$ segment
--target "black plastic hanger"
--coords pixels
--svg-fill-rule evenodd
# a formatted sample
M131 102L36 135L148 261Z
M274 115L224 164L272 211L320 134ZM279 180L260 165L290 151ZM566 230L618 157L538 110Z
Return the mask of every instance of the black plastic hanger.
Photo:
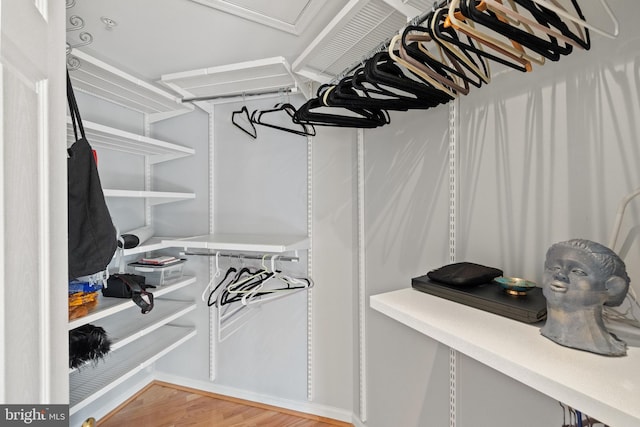
M452 42L451 40L459 40L457 32L452 28L445 28L442 23L437 21L436 10L431 14L425 22L427 33L431 36L433 41L444 51L453 57L470 73L479 79L480 85L485 84L490 82L490 73L487 59L478 54L476 51L472 51L465 48L466 45ZM470 46L476 46L471 38L467 37ZM442 34L447 34L449 38L441 38Z
M488 28L513 40L550 60L555 61L559 60L561 54L566 55L572 52L572 46L568 44L564 47L559 45L556 38L549 36L549 40L542 39L531 33L514 26L504 20L499 18L493 11L488 8L484 11L479 10L476 6L480 3L476 0L461 0L460 4L460 8L463 14L474 21ZM540 16L535 16L541 22Z
M542 19L543 21L559 30L562 34L571 39L577 44L586 50L589 50L591 46L590 34L587 28L584 28L584 38L580 32L580 27L578 27L578 35L570 30L566 22L558 16L558 14L530 0L514 0L519 4L529 10L536 19ZM579 5L577 0L570 0L580 19L585 20L585 18Z
M257 131L252 121L246 106L243 106L240 110L232 112L232 123L241 130L250 136L255 139L257 138ZM251 127L249 128L243 126L244 122L248 123ZM243 115L245 120L239 121L238 119Z
M409 72L405 73L402 68L392 60L388 52L379 52L366 62L364 69L364 73L366 80L385 92L391 96L395 96L407 101L407 107L413 109L420 109L431 108L450 101L454 98L448 93L434 87L419 76Z
M430 28L435 41L442 45L442 40L458 47L461 51L471 52L480 57L497 62L522 72L527 72L528 70L525 66L519 63L511 61L493 54L476 46L471 37L466 35L467 42L462 41L458 36L457 31L451 27L447 28L444 24L448 14L448 8L437 9L434 14ZM486 70L485 64L481 61L482 66ZM446 45L443 46L448 49Z
M253 111L250 118L251 122L260 125L291 133L302 136L315 136L316 132L314 126L311 124L297 123L292 120L297 110L291 103L280 103L275 105L273 109ZM284 112L287 114L289 121L300 126L300 128L298 129L289 128L266 122L264 117L273 113Z
M385 110L378 108L347 105L340 107L329 106L322 102L324 97L329 95L331 91L335 89L335 85L324 84L318 88L316 97L309 100L299 107L293 118L294 123L311 124L315 126L349 127L356 128L375 128L389 123L389 118L388 114Z

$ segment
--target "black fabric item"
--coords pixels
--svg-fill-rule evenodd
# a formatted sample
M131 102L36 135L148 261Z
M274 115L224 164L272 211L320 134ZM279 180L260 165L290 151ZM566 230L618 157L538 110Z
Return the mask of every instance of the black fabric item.
M85 136L77 105L68 73L67 74L67 94L76 141L68 150L67 172L68 176L68 275L70 279L94 274L106 269L114 254L117 246L117 234L105 201L97 168L91 147Z
M451 285L462 286L473 286L491 282L495 277L503 276L503 271L499 269L469 262L460 262L443 266L427 273L427 276L434 281Z
M107 287L102 289L103 296L121 298L132 299L141 309L142 314L146 314L152 310L154 306L153 294L147 291L148 288L155 288L155 286L145 284L145 277L140 275L130 274L114 274L109 277L107 281Z
M87 324L69 331L69 368L77 368L90 361L96 363L110 351L111 342L107 334L103 328L89 324Z

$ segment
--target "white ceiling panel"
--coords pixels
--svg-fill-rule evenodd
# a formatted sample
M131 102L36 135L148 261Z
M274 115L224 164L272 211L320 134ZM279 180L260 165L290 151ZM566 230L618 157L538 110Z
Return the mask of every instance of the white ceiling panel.
M383 42L395 34L407 21L407 16L396 9L383 0L351 0L325 29L293 63L293 70L307 76L314 73L319 75L334 76L339 74L350 66L364 59L373 50ZM305 74L307 70L311 71Z
M255 22L297 35L301 33L308 23L323 6L326 0L304 0L281 2L276 2L268 0L190 0L199 4L220 10Z

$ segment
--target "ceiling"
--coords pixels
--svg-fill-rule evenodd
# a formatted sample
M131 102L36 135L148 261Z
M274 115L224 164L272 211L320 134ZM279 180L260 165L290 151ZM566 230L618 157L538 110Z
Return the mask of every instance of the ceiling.
M324 83L370 55L371 51L398 31L411 18L418 16L431 9L433 0L133 0L67 0L68 29L76 23L71 17L80 17L84 27L67 32L67 41L71 46L91 42L76 49L145 81L169 85L184 97L200 94L196 86L211 88L217 85L216 94L239 93L251 82L258 84L259 79L265 79L264 88L271 88L282 84L274 81L273 73L265 76L252 73L260 68L280 67L274 75L296 81L311 80ZM584 12L598 24L607 18L596 2L584 2ZM252 62L261 63L260 67L253 67ZM607 28L612 25L606 21L602 26ZM203 83L201 76L209 76Z
M103 61L148 81L156 81L165 74L280 56L292 63L311 41L317 36L345 5L345 0L161 0L67 0L67 17L79 16L85 24L82 29L67 32L67 40L71 45L82 44L81 32L86 32L91 35L92 43L77 48ZM110 26L103 21L103 17L113 21L114 25Z

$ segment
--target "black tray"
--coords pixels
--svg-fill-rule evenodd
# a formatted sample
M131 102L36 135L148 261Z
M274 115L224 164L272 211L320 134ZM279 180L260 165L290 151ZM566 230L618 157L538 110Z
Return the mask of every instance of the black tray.
M528 291L526 296L519 296L507 294L499 284L490 283L467 287L449 285L433 281L426 275L412 279L412 287L420 291L483 310L527 323L536 323L546 318L546 301L541 288L535 288Z

